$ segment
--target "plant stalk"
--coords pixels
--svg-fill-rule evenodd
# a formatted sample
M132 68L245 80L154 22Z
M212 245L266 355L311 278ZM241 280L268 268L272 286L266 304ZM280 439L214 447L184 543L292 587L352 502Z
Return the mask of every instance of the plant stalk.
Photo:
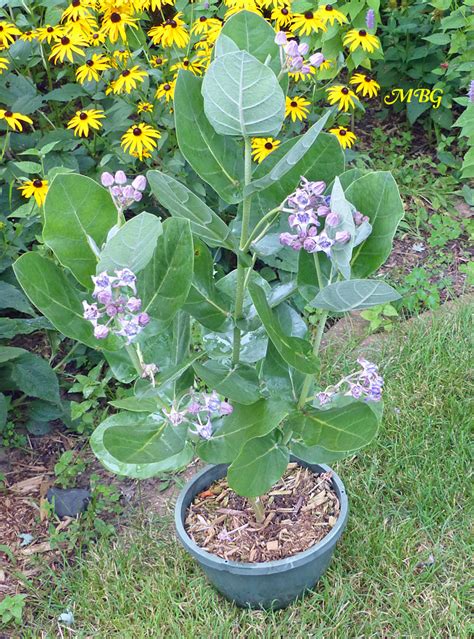
M265 519L265 510L262 502L259 496L255 498L248 498L254 512L257 523L262 524Z

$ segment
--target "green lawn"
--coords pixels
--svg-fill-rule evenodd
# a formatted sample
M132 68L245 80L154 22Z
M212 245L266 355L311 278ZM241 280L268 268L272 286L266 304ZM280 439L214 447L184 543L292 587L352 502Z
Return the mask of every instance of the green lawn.
M468 624L467 594L470 552L468 542L470 486L468 445L469 395L473 388L467 372L472 366L472 309L446 311L433 322L417 320L406 328L396 329L377 356L386 378L386 416L378 440L361 455L336 466L349 492L351 511L348 526L325 577L310 594L287 609L273 613L240 610L220 597L207 583L199 569L174 540L168 521L144 521L137 513L136 524L127 528L114 542L104 541L91 548L83 559L53 578L44 590L29 593L29 629L23 628L21 638L59 636L55 618L69 606L76 616L71 636L110 639L171 638L246 639L309 638L466 638L471 636ZM337 370L325 371L336 378L341 371L353 367L353 356L347 356L347 361L338 361Z

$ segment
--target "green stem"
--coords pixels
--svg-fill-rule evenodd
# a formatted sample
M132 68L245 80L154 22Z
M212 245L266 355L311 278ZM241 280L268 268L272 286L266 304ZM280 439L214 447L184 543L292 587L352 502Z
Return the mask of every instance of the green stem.
M254 498L248 498L254 512L257 523L262 523L265 519L265 512L264 507L259 497Z
M240 250L243 251L243 248L246 244L248 239L252 196L244 197L242 209L242 225L240 245ZM250 184L252 175L251 154L251 143L250 138L246 137L244 139L244 186L246 187Z
M267 213L256 225L250 235L250 236L242 249L244 252L248 250L253 241L256 239L259 234L261 227L265 226L263 233L264 235L268 229L273 223L277 213L279 213L281 209L281 204ZM270 219L272 220L267 224L267 221ZM260 237L262 234L260 232Z
M71 356L76 350L80 344L80 342L76 342L66 354L60 361L60 362L53 367L53 370L56 371L62 367L69 359Z

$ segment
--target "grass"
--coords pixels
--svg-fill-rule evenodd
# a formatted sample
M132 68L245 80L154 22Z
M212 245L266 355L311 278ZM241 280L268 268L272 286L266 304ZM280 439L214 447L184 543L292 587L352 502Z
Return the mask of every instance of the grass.
M30 618L21 635L22 639L59 636L56 618L69 607L76 618L71 633L63 626L64 636L133 639L147 638L276 639L285 637L337 639L364 638L466 638L470 636L467 602L469 496L468 416L469 358L472 353L472 310L466 307L442 314L430 323L419 319L390 335L377 354L377 361L382 362L386 379L386 415L378 441L357 457L338 464L337 469L347 486L351 509L348 526L326 575L312 592L285 610L272 613L238 609L217 594L173 538L169 521L145 520L140 516L113 542L100 540L78 563L51 577L42 590L29 593ZM353 356L345 353L327 373L333 378L353 366Z

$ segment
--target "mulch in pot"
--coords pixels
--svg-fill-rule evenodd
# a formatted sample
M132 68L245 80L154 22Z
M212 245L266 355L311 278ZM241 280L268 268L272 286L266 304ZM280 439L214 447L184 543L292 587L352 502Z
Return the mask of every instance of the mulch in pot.
M253 509L248 500L238 495L228 487L226 478L216 481L206 490L197 495L188 510L185 523L186 530L192 539L205 551L231 561L256 563L284 559L306 550L323 539L336 524L340 510L340 503L331 484L331 472L317 474L294 463L290 463L284 475L271 491L261 498L265 508L265 519L262 524L257 523Z

